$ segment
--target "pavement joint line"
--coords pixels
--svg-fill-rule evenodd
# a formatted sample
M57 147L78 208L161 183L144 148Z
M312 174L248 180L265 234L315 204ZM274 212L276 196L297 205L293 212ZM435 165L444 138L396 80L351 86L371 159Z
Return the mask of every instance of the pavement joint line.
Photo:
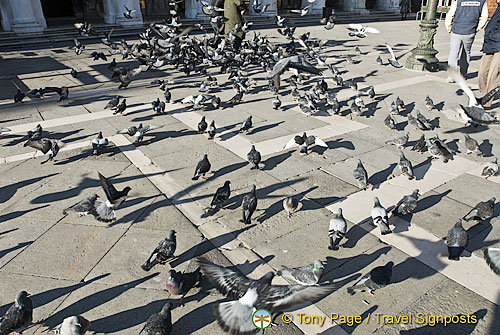
M234 244L237 240L230 230L220 225L216 231L206 228L218 223L214 221L206 220L201 217L204 212L203 208L194 200L188 203L179 203L178 198L182 196L190 197L176 181L166 173L161 174L164 171L138 149L123 135L116 135L110 138L123 153L150 181L154 185L195 225L203 236L207 239L234 264L241 269L239 265L247 261L256 260L263 263L252 272L255 276L262 275L269 271L275 271L267 264L262 262L262 259L252 250L244 248L227 249L223 246ZM326 330L316 325L312 325L300 324L295 318L294 322L297 327L306 334L312 334L317 333L337 335L347 335L346 331L340 326L336 324ZM318 307L312 304L302 309L304 313L326 316ZM222 245L214 243L221 235L232 236L229 242ZM275 282L279 284L286 285L290 284L283 279L275 276ZM176 194L180 196L170 198Z

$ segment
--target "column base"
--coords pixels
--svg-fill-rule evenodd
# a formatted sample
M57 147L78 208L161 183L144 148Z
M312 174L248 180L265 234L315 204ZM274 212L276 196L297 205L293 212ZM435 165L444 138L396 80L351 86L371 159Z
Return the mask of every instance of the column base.
M17 33L25 33L42 32L44 31L44 27L38 23L36 22L30 22L26 23L14 23L12 26L12 31L16 32Z

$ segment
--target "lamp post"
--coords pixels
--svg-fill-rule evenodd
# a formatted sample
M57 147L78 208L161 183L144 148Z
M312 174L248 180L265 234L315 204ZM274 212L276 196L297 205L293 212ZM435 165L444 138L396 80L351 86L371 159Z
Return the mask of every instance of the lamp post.
M439 52L434 49L434 35L436 34L436 30L438 26L438 22L436 19L436 12L438 4L438 0L429 0L426 7L426 14L420 25L420 37L416 48L412 50L411 54L407 59L405 67L412 70L418 70L422 71L426 69L430 71L437 71L438 69L439 62L435 55Z

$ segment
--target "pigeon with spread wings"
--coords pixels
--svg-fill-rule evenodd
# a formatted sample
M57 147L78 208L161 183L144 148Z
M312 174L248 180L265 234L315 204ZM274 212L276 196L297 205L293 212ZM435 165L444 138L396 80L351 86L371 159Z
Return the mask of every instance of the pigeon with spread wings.
M347 28L350 32L349 31L349 36L355 36L360 38L364 38L368 35L365 33L373 33L377 34L381 32L380 31L372 27L365 27L360 24L349 24Z
M131 126L122 130L117 133L122 134L128 134L128 135L133 137L134 141L134 143L138 143L142 142L144 135L151 130L157 129L163 127L160 125L161 126L149 125L143 126L142 123L137 127L135 126Z
M392 57L388 60L391 65L396 68L401 68L402 66L399 62L395 55L393 50L391 46L387 43L385 45L389 52L391 56Z
M116 215L114 210L118 208L126 199L128 194L131 190L131 188L127 186L121 191L117 191L113 184L98 171L99 178L103 189L105 193L108 200L104 202L99 200L95 200L95 209L92 213L97 220L103 222L110 222L116 219Z
M302 71L314 74L320 75L322 74L321 70L317 69L317 68L310 64L301 56L294 55L290 57L284 58L278 61L274 66L270 73L268 74L267 79L272 79L275 83L275 87L280 87L280 75L284 73L287 69L292 68ZM296 75L298 75L298 71L296 71Z
M321 139L313 135L309 136L304 132L302 136L298 135L289 140L284 147L284 150L288 149L294 146L295 145L299 145L299 152L304 155L308 154L308 147L315 145L322 146L320 147L328 148L328 145Z
M34 140L29 138L28 141L24 143L24 147L28 146L38 150L42 152L45 156L44 160L40 163L43 164L50 160L55 162L55 158L59 151L60 147L59 143L55 140L51 140L43 138L44 139L38 139Z

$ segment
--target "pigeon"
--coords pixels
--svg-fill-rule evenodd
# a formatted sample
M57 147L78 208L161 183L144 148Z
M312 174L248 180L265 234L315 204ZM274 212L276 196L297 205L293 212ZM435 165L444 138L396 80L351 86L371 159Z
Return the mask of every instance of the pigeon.
M286 150L294 146L295 145L299 145L299 153L302 155L307 155L308 153L308 147L309 147L313 145L317 145L326 148L328 148L328 146L323 140L318 137L312 135L308 137L305 131L302 136L296 135L298 136L295 136L287 142L283 149Z
M170 103L171 99L171 91L167 88L164 93L164 97L166 101L166 103Z
M338 250L340 242L345 235L347 231L347 224L342 214L342 210L343 209L339 208L334 216L330 221L329 226L329 231L328 233L330 241L330 245L328 247L329 250Z
M283 200L283 207L287 215L289 219L296 210L297 210L299 203L298 199L294 197L288 197Z
M278 26L279 27L284 27L284 23L286 22L286 17L282 17L278 15L276 17L276 23Z
M159 100L161 99L157 98L157 100L152 102L153 110L154 112L155 110L156 114L161 114L165 112L165 102Z
M433 100L427 95L425 99L425 105L428 111L432 111L435 107Z
M45 156L41 163L42 164L46 163L47 161L51 160L55 162L55 158L59 151L60 147L59 143L55 140L51 140L43 138L44 139L34 139L36 140L30 138L24 143L24 147L28 146L41 151Z
M103 202L99 200L96 200L95 205L95 209L92 213L97 220L103 222L110 222L116 219L116 215L114 211L116 209L126 200L127 196L131 189L131 188L127 186L121 191L117 191L111 182L107 179L98 171L99 178L103 189L106 195L107 201Z
M288 68L294 68L294 69L314 74L321 75L322 71L313 66L307 62L305 58L301 56L296 55L290 57L284 58L276 62L271 72L268 74L267 79L271 79L279 83L280 75L284 73ZM278 84L274 86L279 86Z
M395 115L399 115L400 112L398 107L394 101L391 103L390 110L390 114Z
M15 332L19 334L32 324L32 320L33 308L31 299L26 291L22 291L17 294L14 304L10 306L6 313L0 319L0 335L6 335Z
M490 267L495 273L500 274L500 248L489 247L484 249L484 256L486 260L487 263Z
M370 99L374 100L376 94L373 86L370 86L369 90L368 91L368 95L370 98Z
M100 150L108 145L109 142L108 139L103 137L102 132L99 132L98 136L91 141L92 149L92 155L100 155Z
M252 116L250 115L242 124L239 131L240 133L244 132L248 133L250 129L251 127L252 129Z
M482 174L486 179L492 176L495 176L498 172L499 171L498 158L494 158L496 159L492 162L486 162L483 168Z
M0 137L1 139L1 135L2 133L11 131L11 129L3 127L0 127Z
M68 212L74 212L78 213L79 216L83 216L94 212L95 210L95 204L98 197L97 193L92 195L92 196L84 198L76 204L70 207L63 210L63 215L66 215L70 213Z
M157 129L162 127L163 126L148 125L144 127L142 123L137 127L135 126L131 126L122 130L117 133L122 134L127 134L130 136L132 136L135 144L142 142L143 139L145 134L151 130Z
M448 259L458 261L464 250L467 245L468 240L467 231L463 228L461 219L457 219L455 226L449 230L446 238L446 242L448 250L449 256L448 254Z
M124 6L125 10L125 12L123 14L126 19L133 19L132 15L131 14L137 11L133 9L132 10L127 8L128 7Z
M422 130L431 130L433 127L430 120L428 119L417 110L416 114L416 118L418 122L419 128Z
M391 114L387 114L389 115L384 119L384 124L391 129L396 129L396 124L394 120L391 116Z
M218 207L221 207L230 197L231 192L230 187L230 181L225 181L225 182L223 186L218 188L212 199L210 206L211 209L214 210Z
M93 51L90 56L92 57L94 61L101 59L105 61L107 61L107 59L106 55L102 52Z
M22 92L18 87L17 89L17 93L14 95L13 100L14 98L14 103L22 103L23 98L24 100L25 94L26 93Z
M277 276L278 275L304 286L308 286L317 285L320 280L324 270L324 266L320 260L315 260L313 263L305 266L294 268L289 268L283 265L282 266L282 270L277 272Z
M209 172L211 168L211 165L208 159L208 155L204 154L203 158L198 163L195 169L194 175L191 180L198 180L199 178L200 177L205 178L205 174Z
M386 286L390 283L392 276L392 272L394 264L391 260L384 266L378 266L371 270L369 274L367 274L360 279L354 286L347 288L347 292L352 295L359 292L369 291L370 294L374 294L375 290L382 288Z
M271 271L258 280L253 280L246 277L229 269L220 267L209 262L203 259L199 259L203 273L217 288L221 293L226 295L231 299L238 299L231 301L225 302L218 304L214 307L214 313L221 328L226 331L233 334L247 334L255 332L256 329L251 321L252 315L257 308L268 310L271 313L277 313L307 301L311 301L321 297L332 292L334 288L332 285L320 286L311 286L293 285L279 286L271 285L271 281L274 275Z
M269 6L269 4L262 6L263 3L256 0L257 1L253 2L252 7L254 11L256 14L260 14L265 12Z
M117 107L119 102L119 100L121 97L117 95L118 96L113 97L107 104L104 108L106 109L110 108L113 109Z
M256 150L254 145L252 145L250 150L247 155L247 159L250 164L251 164L251 168L249 169L259 169L259 164L261 161L261 153Z
M392 57L388 60L391 65L396 68L401 68L402 66L398 61L391 46L387 43L385 45L389 52L391 56Z
M90 321L81 316L70 316L65 318L62 323L52 330L54 334L65 335L84 335L87 331L90 325Z
M371 213L372 221L374 225L379 227L382 235L386 235L392 233L392 230L389 228L388 217L387 213L385 209L380 203L378 197L374 197L374 206L371 211Z
M78 31L81 36L88 36L92 35L96 36L97 34L93 28L92 29L92 24L87 22L83 22L85 23L74 23L74 26Z
M111 62L108 66L108 70L109 69L113 70L116 66L117 68L117 63L114 57Z
M120 113L121 115L125 111L127 107L126 103L126 99L123 99L120 104L115 107L114 106L114 111L113 113L114 115Z
M170 335L172 331L171 312L173 305L169 300L163 307L159 313L156 313L150 316L146 322L139 335Z
M408 215L413 213L417 207L417 203L419 195L419 190L415 189L412 193L411 195L405 195L396 205L393 209L392 211L392 215L395 216Z
M281 101L277 95L273 101L272 99L272 103L273 109L275 109L276 110L280 108L282 103L281 102Z
M366 190L366 189L368 185L368 177L367 172L362 163L360 159L358 159L357 167L354 169L353 174L354 179L358 182L358 187L361 189Z
M311 6L307 6L301 9L293 9L289 11L293 13L298 13L302 17L308 14L310 7Z
M252 185L250 192L243 197L242 206L242 220L239 221L242 222L246 224L250 224L251 222L251 218L253 214L257 207L256 186Z
M379 65L383 65L383 61L381 57L380 58L380 54L376 59L376 63Z
M414 178L413 167L411 163L405 156L403 152L401 150L400 155L400 160L398 165L401 175L403 175L407 176L409 180L415 179Z
M127 88L134 78L138 76L141 73L148 70L150 66L150 65L146 64L142 64L137 67L132 69L131 69L123 67L115 67L112 69L113 73L112 78L118 77L119 80L121 84L118 87L118 89L122 89Z
M449 162L447 156L449 155L449 151L446 148L442 143L443 142L439 141L430 139L427 142L427 149L433 159L439 158L445 163Z
M75 37L74 40L74 46L76 55L78 55L82 54L85 48L85 46L80 43Z
M335 25L334 19L335 21L335 15L332 15L327 18L327 19L322 22L323 23L325 24L324 29L329 30L333 29Z
M398 137L387 141L384 143L388 144L397 145L395 146L399 149L403 149L405 144L408 142L409 137L409 133L407 132L404 136Z
M487 201L483 201L478 203L468 214L463 217L463 220L468 221L475 219L474 220L478 219L484 221L494 215L494 210L496 198L494 197L493 197Z
M209 139L213 139L215 137L216 131L215 122L216 121L212 120L208 128L208 130L207 132L209 136Z
M412 151L416 151L421 153L427 150L426 142L424 134L422 134L418 141L415 143L411 149Z
M146 261L141 267L144 271L149 271L157 264L165 264L169 259L173 258L176 248L176 233L174 230L170 230L166 238L159 243L150 256Z
M464 139L466 150L467 150L466 154L470 154L475 153L477 157L478 156L482 155L482 153L479 147L479 145L477 141L469 136L468 134L464 134L465 141Z
M41 125L39 124L37 124L34 129L28 130L27 134L27 138L33 140L37 140L42 138L43 133L43 129Z
M78 76L78 72L73 68L71 68L71 75L73 78L77 78Z
M200 266L195 271L187 273L183 273L177 272L172 269L168 271L168 278L166 284L168 291L173 295L180 295L181 297L179 302L179 306L184 306L183 299L190 289L197 285L201 279Z
M235 105L236 104L240 103L242 99L244 92L242 91L238 91L229 101L228 99L228 103Z
M370 27L363 27L362 25L358 24L349 24L347 28L350 32L349 31L349 36L353 37L364 38L367 36L366 33L376 33L376 34L380 33L377 29Z
M206 117L204 116L202 116L202 118L198 124L198 132L199 134L203 134L206 130L208 126L207 122L206 121Z
M395 102L398 107L399 110L403 110L405 109L405 105L402 99L398 96L397 97Z

